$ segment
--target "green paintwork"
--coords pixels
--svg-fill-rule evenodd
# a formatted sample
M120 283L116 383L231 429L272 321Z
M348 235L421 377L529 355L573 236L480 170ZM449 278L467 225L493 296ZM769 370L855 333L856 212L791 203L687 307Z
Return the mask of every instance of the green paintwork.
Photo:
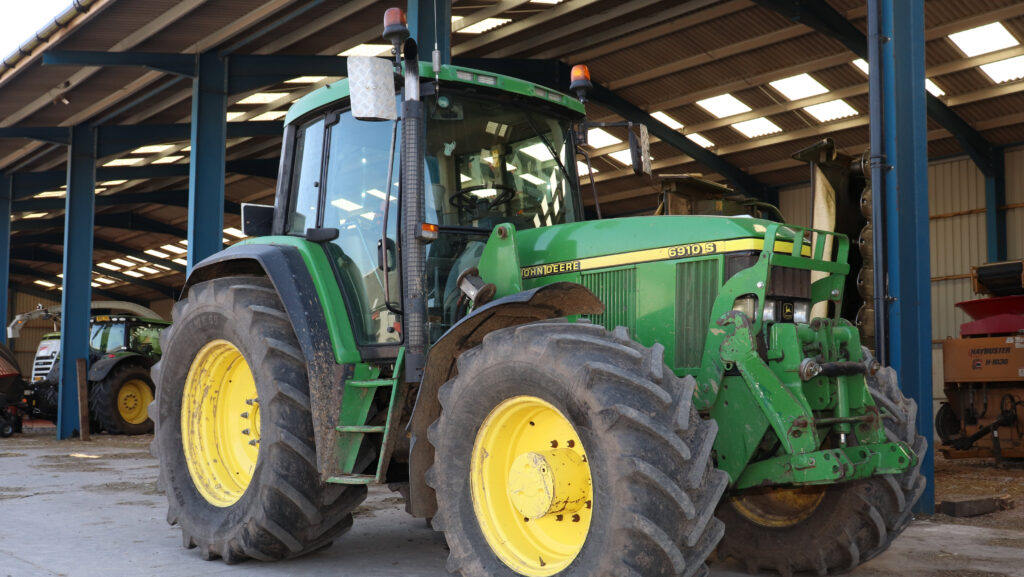
M510 224L491 234L478 266L482 279L496 285L498 297L561 280L580 283L597 293L606 305L605 313L590 320L608 326L625 325L641 344L664 344L666 362L679 374L696 377L695 406L720 424L715 446L718 467L727 472L735 490L762 484L815 484L840 482L907 470L917 459L905 444L888 442L863 375L812 378L805 382L798 376L801 360L864 362L856 329L836 315L807 324L764 323L759 310L752 319L732 311L736 299L753 295L760 309L772 293L772 270L780 268L830 273L810 285L809 305L827 300L834 304L833 311L839 311L848 267L849 239L840 235L755 219L705 216L660 216L614 219L515 231ZM824 440L839 433L851 435L854 445L824 446ZM824 259L826 238L832 236L835 263ZM759 338L767 344L763 356L755 343Z
M442 65L438 77L441 82L452 82L510 93L522 95L560 105L580 115L584 113L584 106L575 98L540 85L514 78L474 69L450 65ZM285 125L289 125L297 119L312 111L343 99L349 97L349 84L346 78L316 90L298 100L289 110L285 118ZM420 62L420 75L425 79L434 79L434 73L430 62Z
M245 239L238 244L261 244L293 247L298 250L310 274L322 306L337 364L346 364L357 363L361 361L348 315L338 283L322 246L299 237L291 236L267 236Z

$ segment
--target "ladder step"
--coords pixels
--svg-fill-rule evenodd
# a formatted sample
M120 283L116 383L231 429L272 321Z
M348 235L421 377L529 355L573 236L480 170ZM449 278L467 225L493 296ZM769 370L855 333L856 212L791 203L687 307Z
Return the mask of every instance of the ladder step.
M350 380L346 382L347 386L367 388L388 387L394 386L396 380L390 379L372 379L370 380Z
M352 425L346 426L347 425L336 426L336 431L344 433L385 433L385 426Z
M376 480L376 475L358 475L350 474L348 475L343 475L328 478L327 482L337 484L355 485L364 484L373 484Z

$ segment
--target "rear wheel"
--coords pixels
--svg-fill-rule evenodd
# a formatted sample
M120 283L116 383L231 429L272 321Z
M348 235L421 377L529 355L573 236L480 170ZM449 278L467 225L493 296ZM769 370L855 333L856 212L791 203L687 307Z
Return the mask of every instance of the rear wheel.
M429 440L436 448L436 460L426 480L437 491L438 509L432 525L445 533L451 551L447 569L465 576L687 576L707 574L705 561L724 531L712 514L728 479L711 465L709 456L717 428L713 421L702 421L692 407L693 379L678 379L663 365L661 345L648 349L631 341L623 329L611 334L595 325L546 322L495 331L458 359L459 374L439 390L443 414L430 430Z
M230 563L247 559L272 560L294 557L322 548L353 525L351 512L366 496L366 487L323 484L317 467L306 364L287 315L271 283L264 278L234 277L199 283L174 308L174 324L162 333L163 356L153 370L158 384L156 401L151 411L157 426L153 449L160 462L160 484L169 496L168 522L181 525L184 546L198 548L205 559L221 558Z
M723 500L717 514L726 524L726 533L719 547L719 555L734 558L745 564L748 572L774 571L787 576L799 572L828 575L849 571L886 550L912 519L911 509L923 492L926 480L918 471L928 444L916 431L916 402L904 397L898 386L895 371L888 367L867 378L869 390L881 412L889 441L905 441L918 456L918 465L899 475L884 475L847 483L813 487L780 487L752 489Z
M91 417L103 429L114 434L125 434L134 435L153 432L153 424L147 413L147 409L154 397L154 387L147 368L137 365L122 365L113 368L104 379L92 385L89 395Z

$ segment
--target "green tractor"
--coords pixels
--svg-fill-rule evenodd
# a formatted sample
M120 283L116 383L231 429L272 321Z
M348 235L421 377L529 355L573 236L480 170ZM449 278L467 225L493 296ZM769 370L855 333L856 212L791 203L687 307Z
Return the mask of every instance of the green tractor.
M154 397L154 386L149 370L160 358L160 333L170 324L149 308L121 301L95 301L91 308L112 311L121 310L137 314L96 314L90 318L88 394L91 427L94 432L104 430L112 434L138 435L153 432L153 423L146 412ZM56 421L59 402L60 370L60 332L45 333L37 348L33 364L32 381L27 386L29 391L30 415ZM8 327L8 336L16 339L25 323L37 319L52 320L56 326L60 321L60 311L40 307L35 310L17 315Z
M370 483L385 483L405 495L409 514L431 520L450 545L449 570L467 576L704 575L709 554L738 558L752 571L839 573L882 553L906 526L925 482L917 468L927 444L914 428L915 404L901 395L892 369L879 367L861 346L857 329L839 316L850 242L843 236L750 217L658 216L584 221L575 154L583 104L547 87L479 70L419 62L400 13L387 12L384 35L396 46L396 60L349 58L349 77L300 99L288 112L275 207L244 206L244 228L251 237L195 265L162 339L164 356L154 368L158 393L150 411L170 523L181 526L184 546L226 561L288 559L323 548L348 529ZM397 121L395 80L404 76ZM811 319L811 308L820 302L825 316Z

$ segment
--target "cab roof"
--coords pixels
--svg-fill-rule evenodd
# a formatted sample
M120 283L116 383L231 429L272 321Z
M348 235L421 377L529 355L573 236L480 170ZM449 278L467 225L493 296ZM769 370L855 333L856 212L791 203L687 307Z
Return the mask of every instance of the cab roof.
M495 89L505 92L527 96L559 105L577 114L583 114L585 110L583 104L571 96L528 81L476 69L443 64L437 78L443 81ZM325 86L299 99L289 110L285 118L285 125L289 125L297 119L314 110L343 99L349 97L349 82L347 78ZM419 62L420 76L425 79L434 77L432 66L430 62Z

